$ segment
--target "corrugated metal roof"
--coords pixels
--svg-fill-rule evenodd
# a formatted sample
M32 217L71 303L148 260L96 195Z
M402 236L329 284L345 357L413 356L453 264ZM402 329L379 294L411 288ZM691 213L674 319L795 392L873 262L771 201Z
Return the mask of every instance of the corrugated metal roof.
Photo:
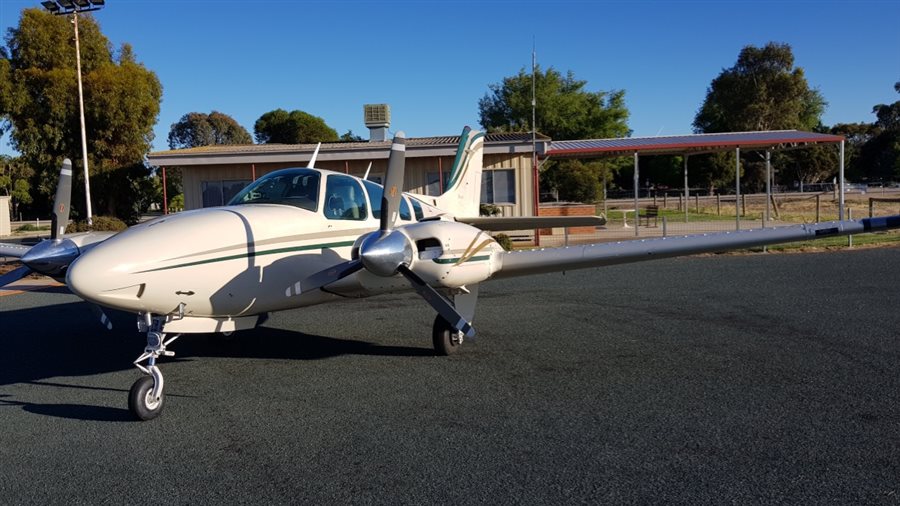
M224 155L257 153L261 154L284 153L311 152L315 149L316 144L248 144L244 145L217 145L153 152L149 157L191 155ZM345 142L323 143L320 149L321 153L332 151L345 151L375 149L389 149L391 141L374 142L362 141L360 142ZM414 147L424 147L457 146L460 141L460 136L444 136L407 138L407 146ZM498 133L486 135L485 143L521 143L530 142L532 138L530 133ZM549 141L550 138L541 134L537 134L537 141Z
M552 141L547 155L558 158L623 155L636 153L657 154L683 154L722 151L738 148L747 149L784 149L813 144L832 144L840 142L845 139L841 136L791 130L777 131L722 133L656 137Z

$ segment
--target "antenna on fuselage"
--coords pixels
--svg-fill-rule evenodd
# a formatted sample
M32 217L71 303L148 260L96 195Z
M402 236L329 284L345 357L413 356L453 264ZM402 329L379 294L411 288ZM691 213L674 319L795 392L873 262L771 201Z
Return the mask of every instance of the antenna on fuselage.
M320 142L319 142L316 147L312 156L308 164L308 167L313 168L316 160L322 143Z

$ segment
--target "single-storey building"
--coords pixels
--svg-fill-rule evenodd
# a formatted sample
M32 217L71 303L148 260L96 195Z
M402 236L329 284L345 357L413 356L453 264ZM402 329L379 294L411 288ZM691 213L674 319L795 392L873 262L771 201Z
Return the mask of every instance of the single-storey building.
M209 146L151 153L148 157L152 165L165 168L177 167L182 170L185 208L190 209L222 205L251 181L274 170L308 165L317 145L261 144L257 145ZM534 144L531 133L510 133L506 134L488 134L484 143L482 203L497 204L507 216L534 216L533 152L542 157L549 147L550 138L537 134ZM440 195L448 180L459 142L460 136L407 138L405 191L426 195ZM315 163L316 167L362 177L369 169L369 180L381 183L386 170L391 140L379 141L321 144Z
M791 130L780 131L725 133L659 137L552 141L548 136L526 133L496 133L486 135L484 146L484 170L481 203L497 204L503 216L529 216L558 214L559 209L543 209L538 206L539 187L536 177L536 161L548 158L597 158L613 156L634 156L635 209L638 205L639 156L684 155L685 196L688 196L688 159L690 155L723 151L772 151L801 148L821 144L839 145L840 151L840 175L843 182L843 137ZM272 171L288 167L307 166L316 149L316 145L261 144L257 145L208 146L151 153L148 157L151 164L164 169L177 167L182 170L185 208L190 209L222 205L251 181ZM370 141L326 143L320 146L315 167L361 176L367 173L370 180L381 183L386 170L391 142L387 137L390 108L366 106L366 124L370 130ZM404 191L425 195L441 195L457 152L460 136L408 138ZM371 113L380 113L378 118L370 118Z

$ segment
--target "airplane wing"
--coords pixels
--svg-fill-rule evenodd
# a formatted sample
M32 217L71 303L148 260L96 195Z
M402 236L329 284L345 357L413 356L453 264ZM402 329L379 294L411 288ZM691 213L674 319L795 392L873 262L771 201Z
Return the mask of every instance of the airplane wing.
M19 258L25 254L31 247L19 244L9 243L0 243L0 257L4 257Z
M900 215L887 217L840 221L715 233L574 246L560 248L511 251L502 255L502 266L492 278L500 278L620 264L656 259L753 247L821 238L829 236L840 236L900 228Z
M566 227L601 226L606 223L605 217L599 216L540 216L536 217L480 217L456 218L457 221L468 224L485 231L501 231L524 230L542 228Z

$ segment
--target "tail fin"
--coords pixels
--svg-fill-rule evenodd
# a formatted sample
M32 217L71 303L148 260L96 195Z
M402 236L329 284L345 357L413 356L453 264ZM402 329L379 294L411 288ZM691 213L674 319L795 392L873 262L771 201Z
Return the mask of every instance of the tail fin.
M466 217L474 217L479 216L483 163L484 133L465 126L462 133L457 154L450 172L449 181L443 194L435 199L436 206L442 210L455 216Z

